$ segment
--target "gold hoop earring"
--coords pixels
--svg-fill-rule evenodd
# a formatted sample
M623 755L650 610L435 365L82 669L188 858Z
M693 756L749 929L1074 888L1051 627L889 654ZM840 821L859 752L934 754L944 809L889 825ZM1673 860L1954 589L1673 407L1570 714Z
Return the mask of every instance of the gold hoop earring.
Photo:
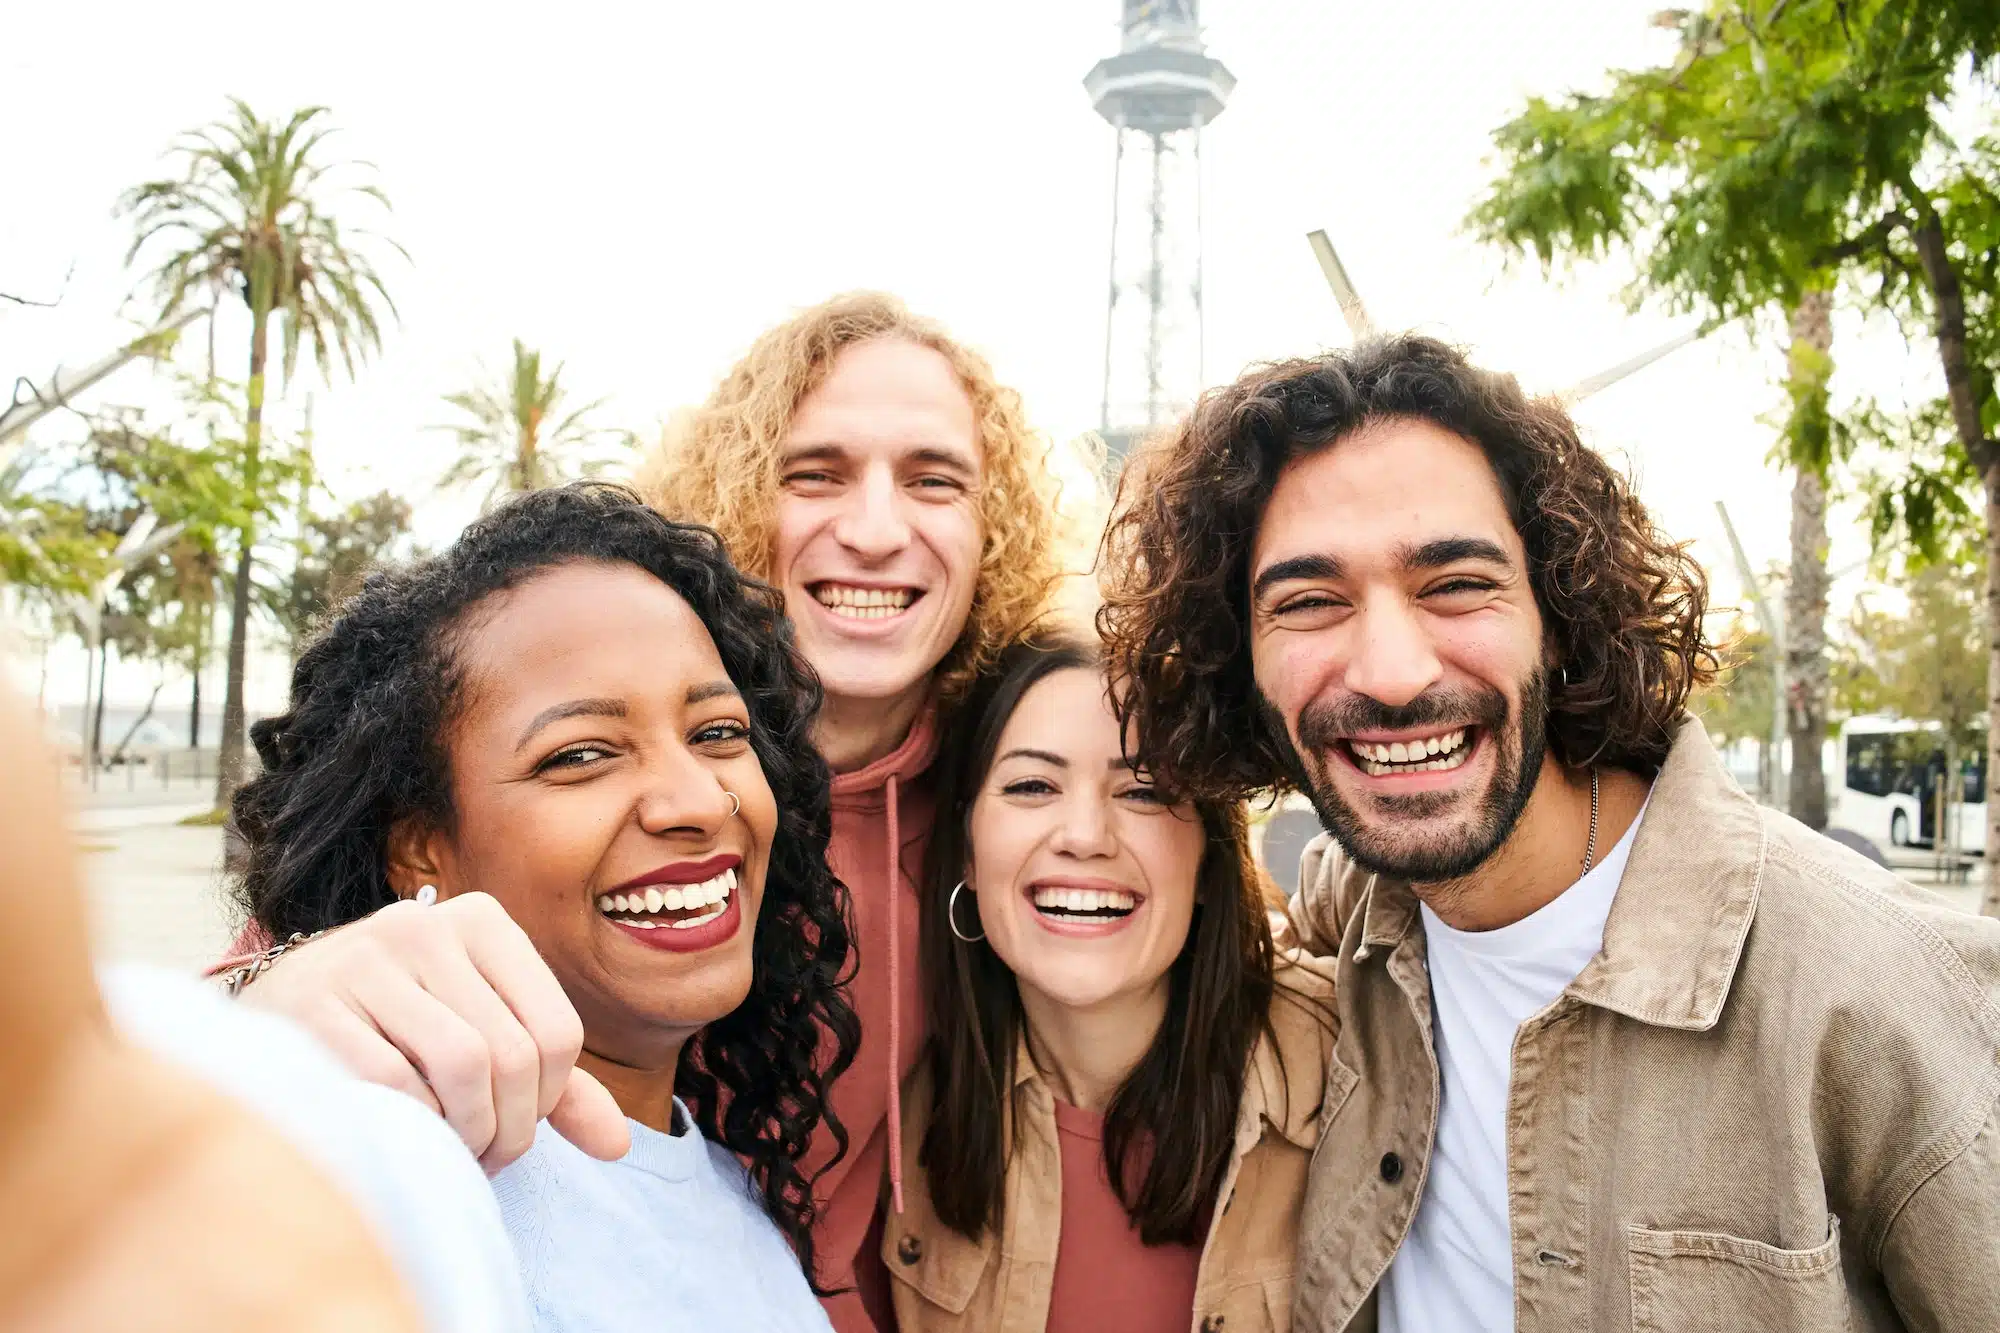
M967 888L965 881L961 880L952 889L947 901L947 925L954 937L968 944L982 941L986 938L983 930L977 935L969 936L961 932L956 923L955 916L955 906L959 893Z

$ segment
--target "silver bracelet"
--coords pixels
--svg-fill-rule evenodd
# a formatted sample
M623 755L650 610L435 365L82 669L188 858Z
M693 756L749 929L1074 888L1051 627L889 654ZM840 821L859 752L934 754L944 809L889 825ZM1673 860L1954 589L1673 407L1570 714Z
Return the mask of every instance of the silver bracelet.
M322 930L309 933L295 933L286 940L257 954L247 961L218 975L224 995L234 997L252 981L270 968L277 959L294 948L317 939L326 932Z

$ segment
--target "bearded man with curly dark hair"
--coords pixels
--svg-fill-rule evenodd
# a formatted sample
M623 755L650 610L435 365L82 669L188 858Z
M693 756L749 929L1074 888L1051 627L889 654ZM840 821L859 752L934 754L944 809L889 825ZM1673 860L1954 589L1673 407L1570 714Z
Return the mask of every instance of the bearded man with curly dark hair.
M1986 1329L2000 1305L2000 924L1962 914L1741 793L1685 705L1714 672L1703 571L1658 528L1621 475L1581 441L1566 412L1432 339L1404 335L1253 371L1204 397L1186 421L1131 460L1105 541L1101 621L1138 761L1166 785L1208 800L1290 789L1305 793L1328 831L1307 849L1292 914L1298 946L1337 956L1341 1027L1300 1234L1295 1330Z

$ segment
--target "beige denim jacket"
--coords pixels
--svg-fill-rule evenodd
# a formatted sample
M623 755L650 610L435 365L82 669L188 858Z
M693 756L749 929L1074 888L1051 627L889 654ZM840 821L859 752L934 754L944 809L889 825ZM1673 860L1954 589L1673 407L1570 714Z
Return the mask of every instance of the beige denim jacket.
M1257 1046L1239 1111L1232 1153L1199 1264L1191 1333L1284 1333L1290 1326L1300 1207L1321 1110L1322 1085L1335 1034L1328 961L1308 958L1302 965L1281 965L1270 1021L1276 1041L1266 1038ZM931 1109L928 1068L919 1068L906 1094L903 1148L904 1212L887 1218L882 1254L890 1273L900 1333L1042 1333L1048 1319L1061 1213L1061 1166L1052 1093L1023 1048L1016 1057L1013 1113L1020 1126L1008 1164L1001 1234L971 1239L945 1226L935 1215L918 1154Z
M1749 800L1722 768L1700 723L1686 720L1659 775L1607 923L1602 950L1555 1002L1521 1026L1514 1045L1507 1139L1517 1329L1521 1332L2000 1330L2000 922L1960 913L1844 848ZM1440 1097L1424 936L1409 888L1359 871L1322 837L1307 850L1295 912L1306 947L1336 951L1340 1028L1303 1218L1294 1325L1304 1333L1375 1328L1374 1289L1405 1235L1426 1178Z

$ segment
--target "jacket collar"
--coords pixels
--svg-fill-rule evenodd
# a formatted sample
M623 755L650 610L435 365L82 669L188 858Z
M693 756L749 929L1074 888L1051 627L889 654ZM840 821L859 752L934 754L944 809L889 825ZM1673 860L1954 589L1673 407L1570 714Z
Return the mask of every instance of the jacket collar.
M1309 1152L1316 1148L1320 1135L1322 1106L1337 1025L1330 965L1279 963L1270 1010L1270 1031L1258 1039L1239 1111L1237 1155L1242 1156L1262 1135L1261 1121L1292 1144Z
M1767 846L1760 810L1725 771L1699 719L1684 717L1654 786L1605 927L1603 947L1565 991L1576 999L1659 1027L1703 1031L1715 1025L1729 993L1755 911ZM1405 883L1373 875L1362 893L1362 949L1389 953L1411 933L1418 917L1415 896Z
M1725 771L1700 721L1684 719L1656 781L1605 928L1603 949L1567 989L1574 998L1656 1026L1705 1032L1717 1023L1733 982L1756 908L1768 844L1761 811Z

